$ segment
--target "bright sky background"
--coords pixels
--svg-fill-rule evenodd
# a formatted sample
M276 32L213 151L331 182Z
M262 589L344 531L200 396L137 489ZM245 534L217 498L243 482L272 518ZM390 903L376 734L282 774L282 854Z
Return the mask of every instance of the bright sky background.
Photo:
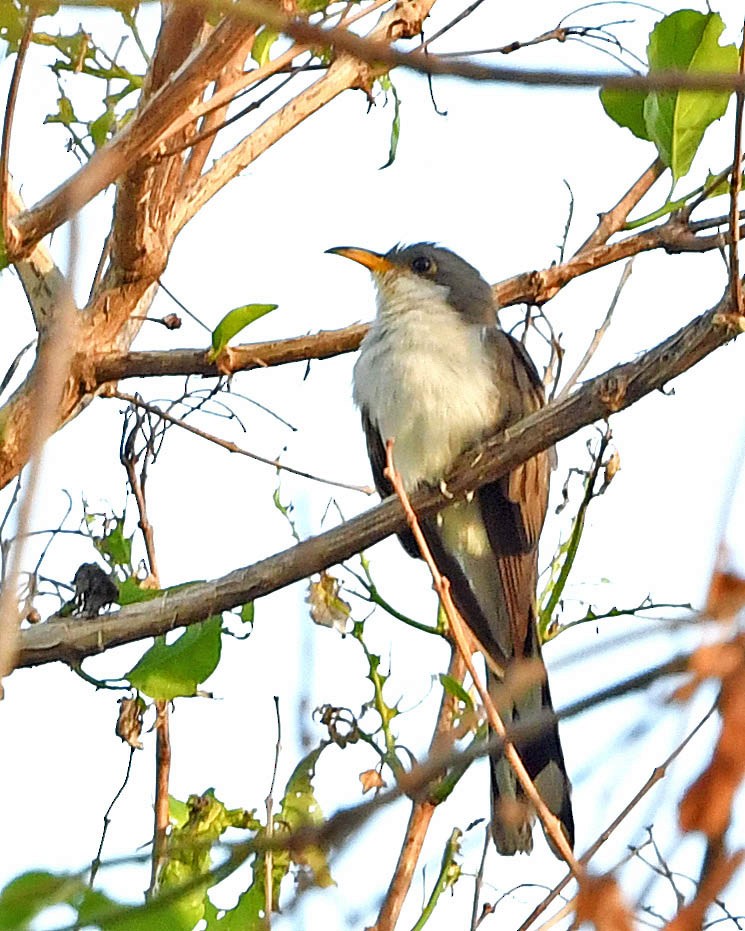
M364 270L322 253L330 246L348 244L384 250L397 241L435 240L456 250L494 281L556 261L570 202L565 180L575 194L569 252L653 159L654 151L608 121L593 90L564 91L436 81L436 114L424 78L396 71L393 77L402 101L400 146L395 164L385 171L392 106L370 110L362 92L348 92L262 157L203 211L178 240L163 282L212 328L228 309L248 302L276 302L280 309L254 324L247 339L260 340L340 327L372 316L372 286ZM611 421L622 467L608 492L594 504L564 607L563 621L579 618L589 602L599 610L636 605L649 594L658 602L702 604L723 519L730 513L743 430L740 399L743 345L724 347L674 384L674 394L651 396ZM244 643L226 638L219 670L207 684L216 700L179 700L172 718L172 794L181 799L212 786L228 806L264 809L276 738L272 695L279 695L283 735L277 786L280 790L299 758L303 728L312 745L324 735L307 712L325 702L358 710L371 694L360 644L310 624L301 583L257 603L255 631ZM118 693L95 691L60 664L13 674L0 710L5 762L0 771L5 826L0 883L28 868L83 869L96 853L105 810L123 779L128 752L114 733ZM273 505L274 471L226 453L173 429L150 476L149 503L163 585L221 575L293 544L288 527ZM256 452L322 475L363 484L370 480L358 415L351 404L351 356L296 366L236 375L233 390L269 407L298 428L293 432L245 401L236 402L247 429L212 417L199 424ZM702 713L711 694L686 709L668 707L661 686L642 700L627 699L566 723L561 730L574 792L578 852L589 845ZM588 376L647 349L717 302L727 280L722 258L715 255L640 256ZM100 399L49 443L34 527L52 528L66 510L65 489L75 504L70 526L76 526L83 498L92 509L123 509L125 481L118 459L122 404ZM546 648L556 708L663 660L698 641L701 631L672 634L660 624L608 621L568 632ZM401 802L379 818L331 866L338 888L305 896L301 909L276 920L276 928L362 926L371 922L395 861L408 809ZM400 740L419 753L427 744L439 696L432 677L445 668L447 647L378 613L367 624L367 642L390 670L387 701L401 699ZM54 78L35 49L26 67L13 132L11 170L29 205L75 170L62 128L41 126L57 95ZM701 846L674 833L675 799L705 761L715 729L711 726L611 840L595 862L598 870L612 867L652 821L665 858L686 874L697 874ZM434 821L400 928L413 925L430 890L450 830L489 816L487 766L473 766ZM565 372L571 371L606 312L622 270L619 264L571 283L548 307L567 349ZM529 4L485 4L439 48L465 50L538 36L572 8L542 1ZM151 839L154 739L150 734L112 819L104 856L129 855ZM397 608L431 624L436 609L426 572L390 540L369 551L378 588ZM371 505L366 497L284 475L280 497L294 504L298 532L308 536L339 521L330 496L348 517ZM317 796L326 814L360 799L358 773L376 764L371 752L360 747L326 750L318 767ZM564 874L537 833L533 857L487 858L485 896L491 901L519 883L552 884ZM6 272L0 281L3 328L0 374L34 333L19 281ZM570 43L532 48L510 59L516 67L615 68L607 57ZM78 293L86 294L110 215L111 191L84 210ZM637 17L616 32L639 55L656 15L618 3L578 13L570 22L586 25ZM732 107L679 189L686 192L731 158ZM54 542L44 573L66 581L94 551L71 535ZM466 874L430 921L433 929L467 926L474 881ZM175 334L146 324L136 348L206 346L208 336L187 318ZM542 896L542 890L523 886L483 926L513 927ZM569 468L586 465L588 430L561 445L553 489L557 499ZM144 649L139 643L85 663L92 676L126 673ZM100 876L114 893L136 898L147 883L143 874L121 871ZM463 874L476 873L484 835L480 825L463 838ZM124 383L150 399L177 396L184 382ZM100 17L79 11L59 15L60 29L95 28ZM651 871L636 864L624 874L631 895L653 881ZM566 527L570 508L547 524L543 560ZM717 4L735 42L742 4L724 0ZM643 899L668 917L675 905L668 885ZM462 4L439 0L428 34L457 14ZM642 205L651 211L667 196L664 179ZM151 313L156 316L178 310L161 292ZM724 896L734 913L745 911L742 890ZM67 233L57 232L52 249L64 262ZM743 546L734 521L729 536L735 552ZM366 616L367 605L350 597L357 618ZM623 634L623 648L600 650ZM11 65L0 67L4 95ZM731 843L743 844L742 822ZM123 30L112 27L110 49Z

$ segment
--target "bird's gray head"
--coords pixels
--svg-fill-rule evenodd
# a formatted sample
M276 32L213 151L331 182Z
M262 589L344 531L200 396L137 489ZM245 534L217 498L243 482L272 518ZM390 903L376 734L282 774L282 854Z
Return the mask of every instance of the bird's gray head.
M417 281L428 284L423 290L424 295L433 292L435 287L442 288L450 305L469 323L479 325L494 325L496 310L491 288L474 267L450 250L425 242L407 246L397 245L386 253L382 254L355 247L336 247L327 251L353 260L367 267L372 273L379 291L384 298L387 292L397 287L403 277L415 287Z

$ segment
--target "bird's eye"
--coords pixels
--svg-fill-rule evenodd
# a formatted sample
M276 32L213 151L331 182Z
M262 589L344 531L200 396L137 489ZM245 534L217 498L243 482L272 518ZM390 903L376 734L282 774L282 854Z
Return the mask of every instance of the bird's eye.
M425 256L418 256L412 260L411 267L414 272L419 275L425 275L435 271L435 263L429 258Z

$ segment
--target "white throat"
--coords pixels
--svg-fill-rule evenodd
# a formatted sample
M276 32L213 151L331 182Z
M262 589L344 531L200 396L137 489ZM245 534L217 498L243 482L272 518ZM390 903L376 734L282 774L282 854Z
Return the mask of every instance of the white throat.
M468 322L448 304L448 288L406 274L379 282L378 315L362 344L354 370L354 398L357 405L365 410L384 441L394 438L394 461L408 491L420 484L437 482L460 453L476 442L500 421L500 401L489 356L483 341L483 328Z

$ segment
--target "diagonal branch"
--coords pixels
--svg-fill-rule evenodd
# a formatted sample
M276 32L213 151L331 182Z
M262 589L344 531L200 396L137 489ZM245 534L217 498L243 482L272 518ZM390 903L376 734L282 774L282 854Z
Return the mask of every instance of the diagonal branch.
M143 605L128 606L117 613L92 619L54 620L22 632L19 665L27 666L60 660L72 662L120 644L163 633L179 626L191 624L279 589L341 561L406 527L402 506L395 498L387 501L332 530L213 581L197 583L165 594ZM647 394L662 387L741 332L741 318L734 314L729 287L719 304L635 360L615 367L586 383L570 397L554 402L502 433L489 439L479 451L464 453L447 479L447 489L424 488L412 496L412 505L420 518L436 512L448 502L504 475L529 458L597 420L627 408Z

